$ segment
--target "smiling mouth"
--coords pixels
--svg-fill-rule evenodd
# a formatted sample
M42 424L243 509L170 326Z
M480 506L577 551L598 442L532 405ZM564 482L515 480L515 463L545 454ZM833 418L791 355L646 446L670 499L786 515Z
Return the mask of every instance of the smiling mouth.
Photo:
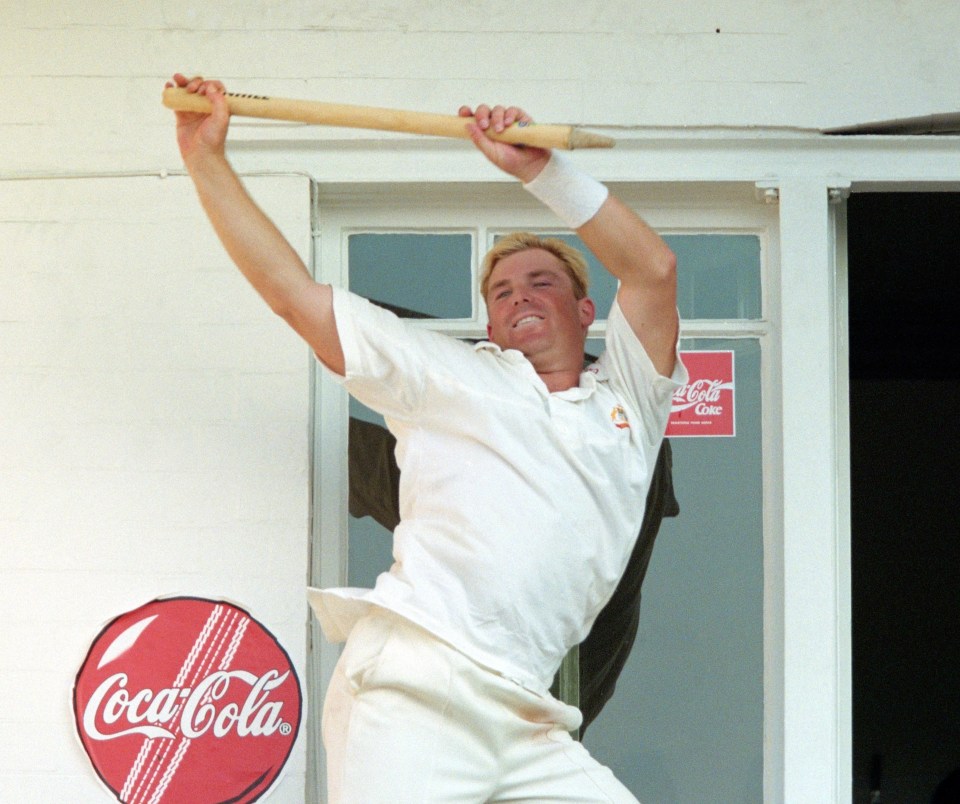
M536 324L543 320L540 316L530 315L524 317L520 319L512 325L512 328L518 328L532 324Z

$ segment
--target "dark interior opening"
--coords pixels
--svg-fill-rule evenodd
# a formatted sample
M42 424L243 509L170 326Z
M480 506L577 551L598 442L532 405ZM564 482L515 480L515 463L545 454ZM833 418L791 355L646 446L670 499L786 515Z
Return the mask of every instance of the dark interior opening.
M868 193L851 195L848 206L850 346L854 802L960 802L960 780L947 790L945 779L960 767L960 517L958 512L960 468L960 350L954 341L960 292L960 193Z

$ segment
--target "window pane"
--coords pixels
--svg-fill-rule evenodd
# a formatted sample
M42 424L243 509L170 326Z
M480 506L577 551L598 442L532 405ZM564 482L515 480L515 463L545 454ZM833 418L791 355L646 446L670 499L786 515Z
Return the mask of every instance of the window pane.
M348 236L349 286L353 292L392 308L405 317L424 318L469 318L473 315L471 285L472 237L468 234L362 233Z
M761 269L760 239L754 235L701 234L664 235L665 240L678 257L678 308L683 319L759 319L761 315L760 273ZM590 278L590 295L596 303L598 320L606 318L617 289L617 282L602 266L576 235L568 234L561 235L549 234L578 249L587 259Z
M759 319L761 315L760 270L760 240L756 235L698 234L665 236L665 240L678 257L678 305L682 319Z

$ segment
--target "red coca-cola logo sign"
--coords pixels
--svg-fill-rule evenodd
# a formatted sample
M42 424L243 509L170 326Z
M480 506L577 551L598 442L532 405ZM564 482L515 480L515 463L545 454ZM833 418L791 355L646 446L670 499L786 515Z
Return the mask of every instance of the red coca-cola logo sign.
M271 633L244 610L227 602L189 597L158 599L112 620L96 638L77 675L73 698L75 718L80 740L100 778L119 801L135 804L206 804L256 802L278 779L299 733L302 711L301 688L290 658Z
M735 408L734 353L730 351L684 351L681 356L689 376L689 382L674 393L666 433L668 437L696 436L701 437L727 437L735 435Z

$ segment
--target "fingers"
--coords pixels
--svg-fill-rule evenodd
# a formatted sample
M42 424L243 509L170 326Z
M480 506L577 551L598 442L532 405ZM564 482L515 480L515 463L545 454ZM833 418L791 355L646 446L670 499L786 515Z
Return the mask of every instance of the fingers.
M513 106L505 107L501 105L491 107L482 103L472 114L469 106L462 106L459 111L460 116L474 116L478 127L483 131L492 131L496 133L501 133L507 128L515 123L527 124L532 122L532 118L520 107Z
M215 93L221 95L225 93L225 87L223 83L219 81L201 81L197 89L198 94L207 95L211 95Z
M175 73L171 80L166 83L166 87L178 87L186 89L189 92L203 95L222 94L226 91L223 82L216 80L206 80L201 76L196 76L192 78L188 78L181 73Z
M176 111L178 145L185 161L195 161L199 155L222 152L231 115L223 82L216 80L207 80L200 76L189 78L180 73L175 73L166 85L204 96L209 100L211 108L209 112Z
M499 166L499 155L496 143L487 136L476 123L471 123L467 125L468 134L473 143L490 161Z

